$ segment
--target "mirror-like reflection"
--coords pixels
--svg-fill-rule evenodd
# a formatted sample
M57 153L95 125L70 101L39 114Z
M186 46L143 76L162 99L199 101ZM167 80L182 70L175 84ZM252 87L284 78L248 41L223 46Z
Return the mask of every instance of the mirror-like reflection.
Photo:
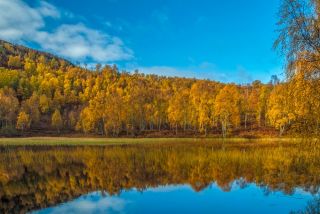
M68 203L62 204L35 212L34 214L49 214L72 213L80 214L83 213L107 213L111 214L122 213L150 213L154 214L171 213L186 213L190 214L197 213L257 213L261 214L280 213L288 213L292 210L298 209L306 204L308 199L312 199L311 195L298 189L295 194L291 196L287 196L281 192L274 192L268 195L267 200L264 191L253 184L249 184L244 188L239 188L238 184L234 183L231 191L226 193L214 184L205 189L200 192L195 192L189 185L169 186L163 186L155 188L150 188L140 193L134 189L129 191L124 191L119 195L111 196L107 195L105 196L99 192L94 192L78 198Z
M24 213L29 211L38 210L71 201L77 198L92 194L97 191L107 197L100 197L101 203L111 204L109 208L116 211L125 198L116 196L122 192L147 192L160 186L173 186L186 185L191 186L194 194L203 194L214 185L224 192L234 192L233 186L236 184L240 189L253 185L263 192L265 199L275 192L280 192L285 196L294 196L298 189L306 194L300 196L308 201L312 194L319 193L320 177L320 150L317 145L310 146L287 144L269 144L256 146L249 143L245 144L225 143L191 143L187 144L178 143L174 144L93 147L1 147L0 152L0 213ZM214 205L215 197L211 195L206 206ZM226 198L224 202L232 206L232 198ZM176 198L183 202L185 196L177 194ZM296 207L296 203L292 201L292 211L302 207ZM254 206L254 204L242 204L247 207ZM238 197L244 197L240 193Z

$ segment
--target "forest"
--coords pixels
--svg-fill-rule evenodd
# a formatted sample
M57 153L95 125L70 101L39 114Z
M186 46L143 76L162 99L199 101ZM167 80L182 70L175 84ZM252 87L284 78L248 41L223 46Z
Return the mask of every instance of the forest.
M0 135L4 136L42 134L76 134L110 136L144 136L149 133L158 136L178 135L187 136L234 136L247 135L258 136L262 135L279 136L288 135L292 136L299 135L318 136L320 125L320 45L319 41L320 23L318 16L320 9L318 1L313 1L312 5L308 7L298 0L284 0L280 12L279 37L274 46L286 57L286 79L281 81L274 75L269 83L254 82L247 84L224 83L208 80L142 74L137 71L133 73L121 71L115 66L97 64L95 69L90 69L76 65L68 61L50 54L38 51L4 41L0 41Z
M56 57L52 57L27 48L21 52L20 48L2 40L1 44L0 95L0 119L1 135L18 135L35 132L44 132L60 134L67 133L79 133L112 136L126 135L133 136L148 132L182 134L188 133L205 135L218 134L225 137L239 131L266 130L275 129L279 131L279 135L290 132L295 133L303 131L307 128L309 134L317 134L320 120L319 95L319 80L305 79L305 68L295 75L291 82L280 82L275 76L267 85L258 81L245 85L227 84L214 81L140 74L137 70L133 75L124 71L120 72L116 66L102 66L98 64L95 71L73 65L67 61Z

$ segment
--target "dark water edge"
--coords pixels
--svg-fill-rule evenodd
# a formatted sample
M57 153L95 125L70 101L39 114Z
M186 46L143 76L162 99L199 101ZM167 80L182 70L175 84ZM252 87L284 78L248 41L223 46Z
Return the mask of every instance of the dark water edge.
M287 144L254 146L250 144L191 144L178 143L174 144L106 146L64 146L60 147L44 146L0 147L0 213L23 213L35 211L42 213L54 213L62 207L85 205L91 207L93 211L82 209L83 213L151 213L155 213L155 208L164 212L189 213L196 210L200 213L221 212L225 213L232 212L231 207L246 213L254 213L258 211L268 210L274 213L281 213L307 209L308 201L317 201L320 183L320 150L318 146L304 146L293 144ZM111 208L120 201L130 201L129 205L123 205L123 209ZM98 207L103 200L107 207Z

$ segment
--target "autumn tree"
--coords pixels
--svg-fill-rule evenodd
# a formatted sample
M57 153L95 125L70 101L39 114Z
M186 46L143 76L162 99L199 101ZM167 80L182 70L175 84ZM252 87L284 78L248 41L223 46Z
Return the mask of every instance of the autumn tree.
M267 119L268 103L270 94L272 90L272 86L270 85L263 85L260 89L257 108L257 121L260 127L266 126L267 124Z
M46 95L42 94L39 99L39 106L42 113L48 113L50 109L50 101L48 97Z
M51 123L52 127L56 129L59 134L61 130L61 129L63 126L63 122L60 111L56 109L52 115Z
M31 59L27 57L25 58L24 69L29 76L30 74L30 76L35 74L36 70L36 63Z
M28 114L22 111L19 114L17 119L16 128L22 131L22 133L26 130L30 128L30 124L31 124L30 118Z
M18 68L22 67L21 59L20 56L9 56L8 62L8 66L11 68Z
M268 109L267 116L269 120L269 123L277 129L279 130L280 137L281 136L282 136L284 132L288 129L295 119L295 115L293 111L292 110L290 103L290 96L288 92L288 84L280 84L282 85L277 85L273 90L270 95L270 98L268 104Z
M279 48L286 56L287 66L287 76L289 84L288 90L290 95L294 98L290 104L292 107L296 117L294 126L302 133L314 133L314 131L319 129L318 109L319 90L313 90L320 87L319 76L320 78L320 44L319 40L320 36L320 21L319 17L320 13L320 2L317 0L283 0L281 10L280 8L279 35L278 39L275 43L275 47Z
M220 123L223 137L226 137L228 132L229 132L231 127L236 128L240 123L240 108L239 104L240 100L240 94L238 89L236 85L229 84L231 85L227 85L222 89L221 89L217 96L215 100L215 104L214 109L215 115L218 119L219 123Z
M71 110L68 114L68 118L67 123L70 129L74 130L76 129L77 121L78 117L77 119L77 112L73 110Z
M13 70L5 69L0 68L0 88L8 87L10 88L17 89L19 84L19 72L17 70Z
M190 119L189 110L190 106L189 101L189 93L190 93L188 89L178 89L180 90L176 91L169 101L168 110L168 118L171 125L175 128L176 134L178 134L178 126L183 127L184 131L185 130L188 123L189 117Z
M98 118L97 117L96 112L90 108L88 106L81 111L80 118L76 126L77 131L78 130L82 130L82 131L87 134L95 130Z
M2 128L4 127L5 128L9 127L13 125L14 127L15 123L15 119L16 119L19 106L19 102L15 95L15 93L12 89L8 88L3 88L5 89L0 89L0 127Z
M215 123L214 112L214 108L215 98L219 90L219 84L215 83L216 82L204 81L197 81L192 85L190 95L191 107L193 110L193 117L197 122L199 126L199 131L204 134L207 135L208 129L214 125Z
M291 99L291 103L295 116L296 114L295 127L295 132L303 134L307 134L311 135L313 134L317 135L320 127L320 89L319 91L320 83L320 78L310 78L309 75L310 67L310 63L303 61L299 61L299 66L294 77L291 80L289 84L288 89Z
M244 129L247 129L249 123L251 127L252 129L253 124L256 124L259 119L260 115L259 110L259 98L261 91L261 89L262 85L260 81L254 81L253 83L242 87L241 100L241 110L243 115Z
M39 96L34 92L30 98L26 100L22 103L21 107L25 113L29 114L31 126L36 126L39 124L41 115L39 108Z
M279 36L275 43L275 47L279 48L286 56L287 60L288 70L287 68L289 78L295 76L295 66L297 61L302 59L315 65L313 71L319 73L319 66L318 62L320 57L320 45L319 41L320 33L320 22L319 18L320 12L320 2L317 0L283 0L282 5L280 9L280 18L278 23L279 27Z

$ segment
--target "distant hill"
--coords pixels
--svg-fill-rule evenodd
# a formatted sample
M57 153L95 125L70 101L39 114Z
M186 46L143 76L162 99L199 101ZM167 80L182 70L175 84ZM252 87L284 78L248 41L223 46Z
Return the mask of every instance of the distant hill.
M23 66L24 60L21 60L27 57L33 60L39 59L42 55L46 61L49 62L54 59L55 60L60 64L70 65L74 65L71 62L62 58L49 53L36 50L20 45L17 45L0 39L0 67L6 67L4 68L10 67L8 64L9 57L20 57L21 61L21 66Z

